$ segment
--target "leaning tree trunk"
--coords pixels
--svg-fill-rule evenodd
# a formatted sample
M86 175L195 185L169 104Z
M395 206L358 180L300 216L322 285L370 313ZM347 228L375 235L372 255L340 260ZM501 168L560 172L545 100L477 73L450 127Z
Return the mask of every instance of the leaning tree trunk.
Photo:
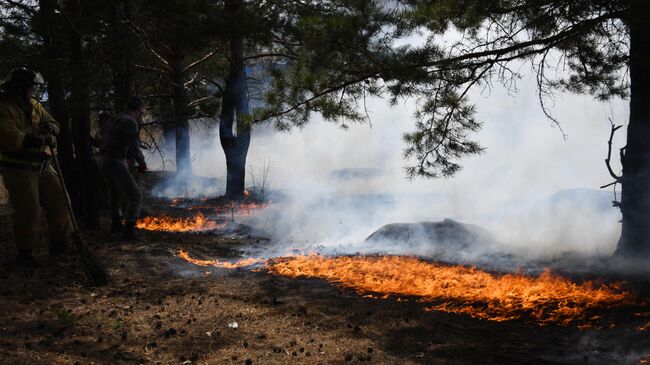
M81 205L81 217L88 229L99 229L97 175L98 177L98 169L93 159L90 137L90 115L88 75L84 52L83 43L79 29L82 29L83 15L81 0L69 0L68 4L71 18L75 25L70 34L70 64L72 77L71 92L71 112L72 128L76 159L76 164L78 168L78 186Z
M239 35L233 35L231 41L231 65L227 79L223 98L219 129L220 133L220 142L225 154L227 170L226 197L235 200L241 200L244 196L246 165L246 160L251 138L250 129L250 124L245 120L249 113L249 105L247 85L247 77L243 57L243 37Z
M623 168L621 209L622 215L622 233L618 244L617 253L624 256L635 257L643 256L650 257L650 65L650 7L645 0L632 0L631 5L629 22L630 36L630 79L631 83L630 106L630 118L628 128L627 143L622 161Z

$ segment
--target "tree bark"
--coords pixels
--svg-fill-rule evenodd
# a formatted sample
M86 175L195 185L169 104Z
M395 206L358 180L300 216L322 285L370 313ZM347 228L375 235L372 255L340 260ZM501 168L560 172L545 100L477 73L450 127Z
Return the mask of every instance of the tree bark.
M75 25L70 31L70 65L72 78L71 87L71 113L72 129L76 158L78 184L80 201L82 202L80 213L87 229L99 229L97 176L99 176L98 169L93 159L90 137L90 114L89 87L88 83L89 77L85 60L82 36L80 32L84 15L81 0L69 0L67 3L70 16Z
M621 210L622 214L622 232L618 245L616 253L623 256L634 257L644 256L650 258L650 66L650 21L650 4L643 0L632 0L628 21L630 33L630 66L629 70L631 86L630 95L630 115L625 153L622 162L623 169Z
M121 9L117 8L113 10L112 38L112 49L113 59L111 65L113 73L114 101L114 109L117 113L123 111L128 99L131 95L131 80L133 72L131 64L132 54L131 50L130 33L125 24L130 15L130 8L128 0L123 0Z
M231 38L231 64L224 93L219 127L220 135L220 142L225 154L227 170L226 197L235 200L243 200L245 185L246 160L251 138L251 126L245 119L249 112L249 103L246 73L243 54L243 36L235 33ZM239 1L235 1L233 6L239 6Z
M173 117L175 129L175 144L176 160L177 176L192 175L190 148L190 138L189 117L190 113L189 106L189 97L184 85L185 79L183 69L183 56L177 51L173 51L173 70L171 75L172 93Z
M59 22L55 12L57 5L57 0L39 0L39 17L36 28L43 41L43 57L45 61L41 69L47 82L48 105L50 114L60 123L60 133L58 137L58 157L66 185L70 191L73 208L77 214L80 210L80 198L73 193L78 190L74 178L75 174L74 157L70 119L65 94L66 83L64 79L64 68L68 65L62 64L60 60L64 59L63 50L57 44L61 36L60 32L56 29Z
M170 82L169 92L169 96L159 97L159 108L160 112L163 117L161 121L162 125L163 139L163 147L165 157L175 156L176 131L175 126L175 122L173 114L173 109L171 96L172 88Z

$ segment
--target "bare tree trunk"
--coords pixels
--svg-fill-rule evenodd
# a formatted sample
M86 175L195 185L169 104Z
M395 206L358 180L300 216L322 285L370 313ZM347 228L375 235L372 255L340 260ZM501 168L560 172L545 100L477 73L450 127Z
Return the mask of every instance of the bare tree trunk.
M221 145L225 153L227 170L226 197L236 200L243 199L245 186L246 160L250 144L251 132L251 125L245 120L249 113L249 103L246 72L244 63L243 46L243 36L235 33L231 38L231 64L224 93L219 128ZM230 2L231 10L235 10L240 4L240 0Z
M117 8L113 11L112 38L112 49L113 59L111 65L113 72L114 96L114 108L116 112L123 111L127 101L131 94L131 80L133 72L131 64L132 54L131 50L130 33L124 22L130 17L130 11L129 0L123 0L121 9Z
M189 117L190 113L189 106L189 97L184 85L185 81L183 69L183 56L178 52L174 52L173 73L171 74L172 92L173 117L175 129L175 144L176 160L177 176L192 175L190 148L190 140Z
M64 59L63 50L57 44L60 40L61 34L56 33L56 26L59 22L55 11L57 6L57 0L39 0L39 10L37 31L43 40L43 55L44 63L41 69L47 81L48 105L50 112L60 125L60 134L58 138L58 146L57 150L62 171L67 187L73 192L77 190L74 161L71 126L65 94L64 70L67 65L60 61ZM80 200L78 196L71 194L73 207L76 213L80 211Z
M169 95L159 98L159 107L161 114L163 117L161 121L162 125L163 139L164 140L163 147L165 156L168 157L175 155L176 132L171 95L171 86L170 84Z
M629 22L630 32L630 75L631 85L630 108L630 116L625 154L622 163L623 167L621 211L623 216L622 225L622 234L618 244L617 253L624 256L635 257L643 256L650 257L650 66L650 21L650 4L643 0L632 0L631 5Z
M79 199L82 203L80 212L87 229L99 229L97 186L98 169L93 159L90 137L90 115L88 73L84 53L83 39L80 30L84 15L81 0L69 0L67 3L70 16L75 25L70 31L70 63L72 79L71 90L71 111L72 129L76 158Z

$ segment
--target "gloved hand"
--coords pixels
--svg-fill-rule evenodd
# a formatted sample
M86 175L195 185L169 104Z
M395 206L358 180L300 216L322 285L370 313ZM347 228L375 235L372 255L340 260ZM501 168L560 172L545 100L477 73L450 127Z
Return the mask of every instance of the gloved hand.
M148 169L146 164L140 164L137 169L138 172L140 173L144 173L148 172Z
M52 134L50 135L58 136L60 132L59 128L54 124L52 123L44 122L39 125L39 131L44 134Z
M43 145L51 147L52 149L56 149L57 145L57 139L55 135L51 134L45 134L42 136L43 140Z
M23 148L34 148L38 149L44 146L49 146L52 148L56 148L57 144L57 140L56 137L50 134L41 134L29 133L25 135L23 143Z

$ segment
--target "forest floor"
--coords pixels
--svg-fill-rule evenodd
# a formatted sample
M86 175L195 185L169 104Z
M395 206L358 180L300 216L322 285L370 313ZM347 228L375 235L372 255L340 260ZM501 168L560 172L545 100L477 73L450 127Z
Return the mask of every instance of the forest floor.
M345 364L362 362L377 364L633 364L650 363L650 336L630 325L604 330L587 330L553 325L541 326L523 321L494 322L476 319L463 315L424 311L425 304L409 301L371 299L321 280L288 278L269 274L263 270L206 268L192 265L176 256L180 247L204 257L231 259L241 257L241 247L251 244L250 240L207 235L152 232L141 232L142 242L127 243L102 231L83 234L106 267L112 282L105 287L89 287L75 256L53 258L46 255L43 247L37 254L42 265L34 270L12 266L13 254L8 207L1 207L0 218L0 364Z

